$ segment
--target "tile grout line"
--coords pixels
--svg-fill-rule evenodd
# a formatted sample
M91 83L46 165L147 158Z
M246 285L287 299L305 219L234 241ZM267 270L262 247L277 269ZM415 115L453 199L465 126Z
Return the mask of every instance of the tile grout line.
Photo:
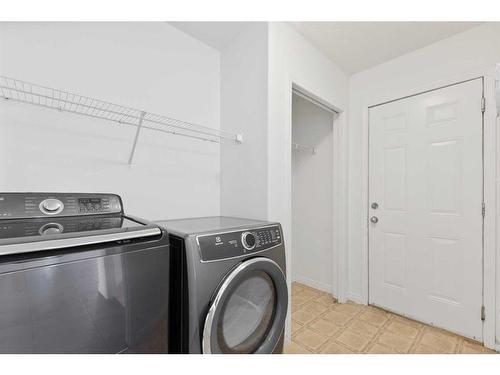
M326 340L328 341L324 343L320 349L322 351L326 348L329 341L333 341L338 345L352 352L354 352L353 350L337 340L340 335L346 330L349 324L354 318L352 316L343 326L337 325L339 328L337 332L333 335L332 334L331 340ZM331 323L335 325L337 324L333 323Z
M349 302L345 304L340 304L328 293L307 286L297 285L294 281L292 285L292 328L299 326L292 335L291 339L293 343L306 352L317 353L323 353L329 345L335 345L351 353L369 353L377 344L395 354L399 352L398 348L392 348L387 343L378 341L385 332L407 341L402 341L406 346L410 340L411 344L405 353L417 353L419 347L426 349L431 353L442 353L456 354L463 353L466 347L466 338L445 330L419 322L407 317L384 310L380 308L368 305L360 305ZM367 343L356 349L343 343L339 338L346 331L360 338L367 339ZM305 342L300 343L296 341L296 337L307 330L324 341L314 349ZM367 312L383 315L387 318L380 326L375 324L376 320L372 321L360 317ZM422 343L422 339L427 332L438 339L445 340L441 349L433 346L442 344L431 342L427 345ZM483 353L491 352L481 344L471 341L467 352ZM353 328L356 320L377 330L372 337L368 338L371 334L369 329L364 335L358 328ZM320 327L313 327L317 322L324 320L336 330L331 334L321 331ZM296 320L293 315L300 311L310 314L311 318L304 323ZM329 319L325 315L334 312L347 316L347 320L341 316L342 322L335 320L335 315ZM417 331L416 336L412 337L414 332L399 328L395 326L391 327L394 322ZM294 297L307 296L298 304L294 303ZM352 312L344 306L354 306L356 310ZM454 340L452 348L449 344L453 343L448 339ZM354 345L358 343L348 341Z
M387 346L383 344L378 342L379 337L384 333L384 327L390 323L392 316L389 316L389 317L385 323L381 326L377 327L377 331L373 338L372 339L368 344L365 349L366 349L366 351L373 348L377 343L382 346L388 348L388 349L393 351L393 349L388 347Z
M423 335L425 330L425 326L424 325L420 325L418 329L418 331L417 336L416 336L412 345L409 350L409 353L415 353L415 352L417 348L419 344L420 346L420 341Z

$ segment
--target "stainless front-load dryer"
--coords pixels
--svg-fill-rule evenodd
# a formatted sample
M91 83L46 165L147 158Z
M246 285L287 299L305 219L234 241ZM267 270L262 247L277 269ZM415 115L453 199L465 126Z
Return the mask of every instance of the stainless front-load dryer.
M230 217L207 217L157 222L169 232L171 251L171 287L169 336L170 352L187 353L281 353L283 348L283 334L288 302L285 263L285 251L281 224Z

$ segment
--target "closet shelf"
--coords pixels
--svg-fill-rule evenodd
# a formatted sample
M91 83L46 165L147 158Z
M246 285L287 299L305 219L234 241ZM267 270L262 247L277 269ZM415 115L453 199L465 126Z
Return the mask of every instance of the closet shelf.
M316 150L315 147L301 144L297 143L292 143L292 149L300 151L308 152L314 155L316 154Z
M161 115L155 114L145 111L123 106L57 89L51 88L4 76L0 76L0 94L4 99L38 106L81 115L110 121L125 125L132 126L137 128L129 160L129 165L132 161L141 128L216 143L220 143L223 138L238 143L242 143L243 138L241 134L236 134L199 125Z

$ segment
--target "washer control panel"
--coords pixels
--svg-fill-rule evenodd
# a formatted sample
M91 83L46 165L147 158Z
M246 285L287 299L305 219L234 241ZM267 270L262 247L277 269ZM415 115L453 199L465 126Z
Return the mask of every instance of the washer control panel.
M198 235L197 239L200 250L202 261L212 261L232 258L263 251L276 246L282 244L282 235L280 225L272 225L264 227L253 229L232 232L203 235Z
M0 193L0 219L20 219L45 217L74 216L113 214L123 213L122 201L118 195L110 194L50 193Z
M85 232L123 228L124 220L121 216L110 216L89 216L57 217L59 218L47 217L45 219L25 220L0 220L0 242L4 239L9 239L25 237L31 237L38 236L43 237L63 234L80 232L85 236Z

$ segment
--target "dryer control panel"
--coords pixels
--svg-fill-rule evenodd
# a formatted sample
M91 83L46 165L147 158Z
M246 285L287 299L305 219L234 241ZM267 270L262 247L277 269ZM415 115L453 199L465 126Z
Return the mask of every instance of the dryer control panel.
M266 226L266 227L223 233L200 235L197 236L197 240L200 250L202 261L214 261L238 257L267 250L274 247L282 244L282 233L279 225Z

